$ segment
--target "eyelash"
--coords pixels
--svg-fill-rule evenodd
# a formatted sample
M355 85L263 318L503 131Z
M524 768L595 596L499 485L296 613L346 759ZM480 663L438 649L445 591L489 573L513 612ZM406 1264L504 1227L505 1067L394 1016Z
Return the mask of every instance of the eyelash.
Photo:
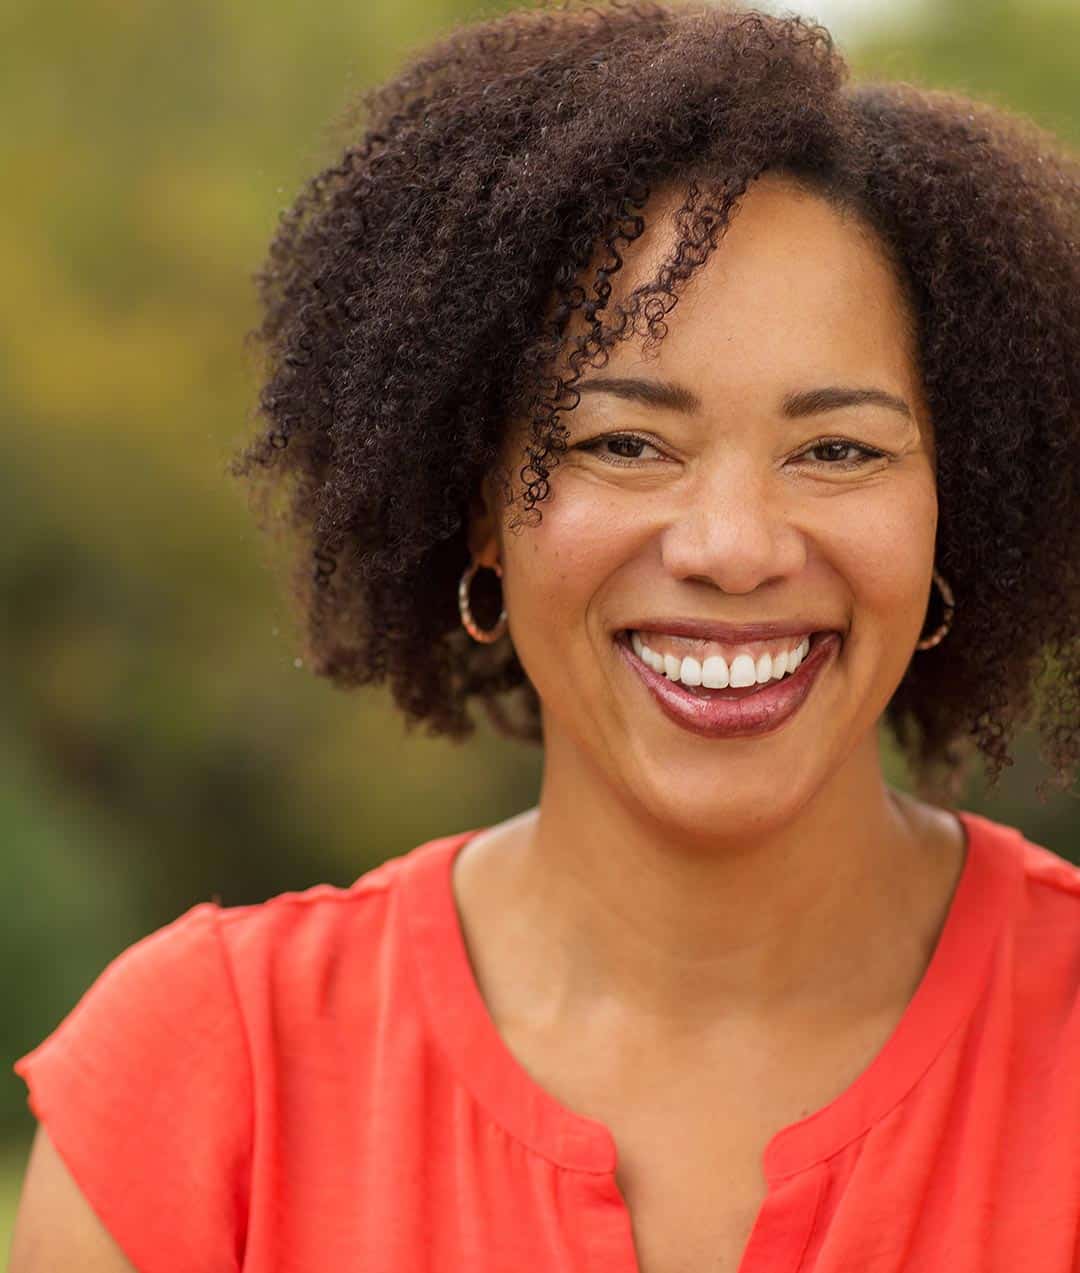
M875 459L883 458L885 453L841 437L827 437L816 441L799 454L803 455L830 446L842 446L859 453L862 458L846 461L813 461L820 467L844 471L856 469ZM601 445L615 441L627 441L638 442L646 446L654 446L647 439L632 433L611 433L602 435L579 444L574 448L595 454L605 462L617 466L634 465L639 457L618 457L602 454L599 449Z

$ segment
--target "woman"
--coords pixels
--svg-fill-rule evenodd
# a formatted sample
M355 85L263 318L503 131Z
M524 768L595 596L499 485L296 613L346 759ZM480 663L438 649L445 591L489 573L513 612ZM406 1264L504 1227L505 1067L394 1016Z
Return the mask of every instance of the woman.
M236 470L290 496L285 524L302 536L298 586L316 669L342 686L387 680L408 719L461 738L477 696L505 734L544 743L539 803L503 824L445 836L388 861L343 891L323 885L244 908L203 903L119 956L52 1036L16 1064L40 1123L21 1203L12 1270L378 1270L871 1271L1075 1270L1080 1250L1080 871L1011 828L950 806L976 753L996 779L1021 724L1038 729L1054 777L1067 784L1077 769L1080 603L1078 164L1035 127L961 98L902 86L853 86L822 27L748 11L621 4L514 14L449 36L370 101L366 136L309 186L279 230L263 275L266 424ZM919 797L889 788L879 763L878 724L890 726L918 778Z

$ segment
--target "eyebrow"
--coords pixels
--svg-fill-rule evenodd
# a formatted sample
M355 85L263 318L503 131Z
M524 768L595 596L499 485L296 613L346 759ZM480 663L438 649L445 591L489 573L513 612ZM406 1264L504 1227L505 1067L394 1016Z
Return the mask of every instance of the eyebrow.
M624 377L590 377L569 387L581 393L605 393L624 399L685 414L693 414L701 410L702 401L690 388L670 382ZM911 410L903 399L878 388L866 387L827 386L819 388L786 394L781 403L782 414L789 418L798 418L851 406L876 405L892 410L910 418Z

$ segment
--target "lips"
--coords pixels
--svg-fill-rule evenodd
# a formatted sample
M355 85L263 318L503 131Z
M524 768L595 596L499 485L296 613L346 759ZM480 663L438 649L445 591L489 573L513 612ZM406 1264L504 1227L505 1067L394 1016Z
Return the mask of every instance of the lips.
M779 620L740 625L693 618L654 617L626 621L621 627L626 631L651 631L682 637L731 645L789 637L799 637L805 634L829 630L829 625L818 618L809 617L792 620Z
M841 644L840 633L833 631L813 632L808 654L795 673L766 684L739 689L705 690L687 687L656 672L635 656L625 633L621 633L616 643L621 655L668 718L690 732L713 739L751 737L769 733L781 727L798 711Z

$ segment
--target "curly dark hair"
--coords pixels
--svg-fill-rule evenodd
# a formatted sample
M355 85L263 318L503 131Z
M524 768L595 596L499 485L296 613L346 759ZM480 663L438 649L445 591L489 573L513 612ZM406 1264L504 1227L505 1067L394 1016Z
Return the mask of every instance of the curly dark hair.
M468 512L511 418L527 422L519 518L534 525L567 436L558 413L573 409L582 364L602 367L614 342L632 336L640 316L654 348L686 282L718 244L736 201L766 169L782 172L866 219L890 253L908 301L926 399L935 428L939 514L936 563L957 596L950 638L912 661L884 714L923 792L958 792L976 748L996 785L1017 727L1036 725L1055 782L1072 782L1080 753L1080 276L1077 253L1080 170L1076 154L1029 120L958 95L901 84L853 84L827 30L812 21L731 6L568 1L457 28L409 62L392 82L362 95L343 117L353 141L334 165L310 179L280 223L257 281L263 321L249 336L265 357L256 436L231 460L230 473L250 480L262 525L284 527L295 547L293 585L313 669L342 688L387 681L408 722L459 739L474 730L466 702L476 695L501 733L541 742L539 701L508 639L480 647L460 627L455 586L468 561ZM676 251L623 305L608 305L621 244L639 237L649 190L676 179L685 185Z

